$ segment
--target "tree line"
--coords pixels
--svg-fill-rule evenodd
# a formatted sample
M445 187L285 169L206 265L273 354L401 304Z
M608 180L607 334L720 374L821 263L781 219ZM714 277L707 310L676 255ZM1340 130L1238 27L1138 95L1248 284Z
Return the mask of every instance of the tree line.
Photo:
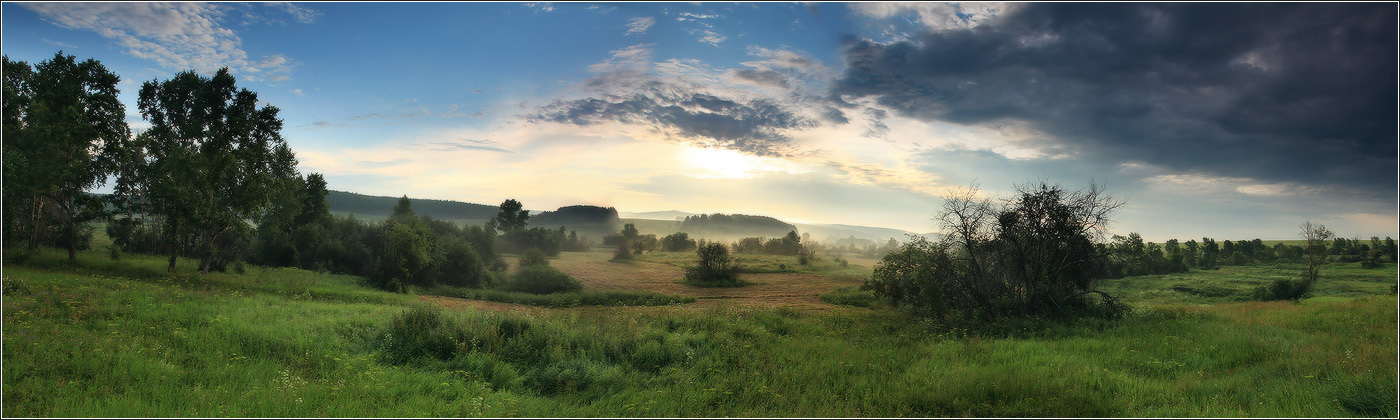
M415 213L407 196L399 199L388 219L375 224L331 215L325 178L319 173L299 174L295 155L282 136L283 121L278 108L260 102L255 92L239 87L227 67L208 77L186 70L169 79L143 82L138 95L139 112L150 127L133 135L125 121L126 107L117 99L119 78L96 60L80 61L61 52L35 66L4 57L4 237L6 247L26 252L45 246L67 248L70 260L91 244L92 222L105 220L113 259L127 252L166 255L172 272L179 258L198 259L201 273L242 268L242 261L364 276L375 286L396 291L410 285L477 287L500 285L507 269L501 252L555 255L564 250L585 250L590 243L575 232L527 226L531 215L514 199L505 200L486 226L463 226ZM114 193L105 197L86 192L109 178L115 179Z

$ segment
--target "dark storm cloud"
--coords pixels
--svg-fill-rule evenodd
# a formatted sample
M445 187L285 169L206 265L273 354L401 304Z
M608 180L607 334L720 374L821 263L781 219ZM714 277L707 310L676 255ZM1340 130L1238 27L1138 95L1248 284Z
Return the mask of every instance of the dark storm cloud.
M734 69L733 73L735 77L759 84L769 85L786 89L790 87L786 76L775 71L768 70L742 69Z
M966 124L988 124L1017 120L1048 134L1057 144L1093 158L1111 161L1138 160L1181 170L1313 184L1349 184L1389 195L1396 190L1396 5L1379 3L1199 4L1069 4L1033 3L972 28L926 33L911 41L886 44L851 39L844 52L847 69L832 89L837 103L866 96L906 117Z
M542 108L540 112L526 117L529 121L589 125L607 121L648 124L676 131L680 134L710 146L722 147L760 156L783 156L787 154L789 139L780 130L816 127L815 121L793 112L775 102L766 99L746 100L735 100L697 92L689 92L659 83L651 83L648 87L630 95L607 95L602 98L588 98L576 100L558 100Z

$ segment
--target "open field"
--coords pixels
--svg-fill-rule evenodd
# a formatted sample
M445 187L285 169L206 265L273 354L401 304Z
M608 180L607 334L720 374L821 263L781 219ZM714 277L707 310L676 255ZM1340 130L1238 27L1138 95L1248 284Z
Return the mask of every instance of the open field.
M1232 294L1297 271L1292 267L1227 267L1217 271L1120 279L1106 286L1134 304L1134 313L1121 321L1027 322L996 335L952 332L885 307L859 308L824 303L818 294L859 284L867 265L798 267L780 257L744 255L754 286L708 290L677 284L686 254L653 253L629 262L609 262L610 252L565 253L550 264L583 280L586 290L643 290L700 297L695 303L650 307L585 307L554 309L471 300L386 293L364 287L360 278L252 266L243 274L194 275L192 262L181 259L178 274L165 274L161 257L132 255L114 262L98 251L83 252L78 265L67 264L61 250L46 250L22 263L4 266L4 414L8 416L251 416L317 417L620 416L911 416L1388 417L1396 413L1396 335L1395 264L1371 271L1336 263L1324 269L1318 296L1298 303L1235 301Z

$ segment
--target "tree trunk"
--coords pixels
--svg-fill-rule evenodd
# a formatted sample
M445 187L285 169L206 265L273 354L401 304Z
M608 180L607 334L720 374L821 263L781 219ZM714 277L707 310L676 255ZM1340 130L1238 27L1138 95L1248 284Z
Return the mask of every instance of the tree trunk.
M38 249L39 220L43 205L42 197L35 196L31 200L30 206L31 210L31 217L30 234L28 246L30 251L34 251Z

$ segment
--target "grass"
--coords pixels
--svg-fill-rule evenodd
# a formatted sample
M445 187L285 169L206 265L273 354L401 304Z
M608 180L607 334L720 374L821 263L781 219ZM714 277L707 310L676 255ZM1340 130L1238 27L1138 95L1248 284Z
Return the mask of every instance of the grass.
M650 306L675 305L694 302L696 298L641 291L619 291L615 290L599 291L566 292L547 294L538 294L498 290L465 288L445 286L440 286L423 291L424 294L469 299L480 300L554 308L561 308L583 306Z
M821 312L711 305L700 311L678 307L571 307L527 313L440 309L422 304L415 296L372 291L354 277L251 266L246 274L195 275L193 264L182 261L176 274L165 273L162 258L132 254L115 263L97 250L83 253L78 264L68 264L62 250L45 250L23 263L4 265L3 396L5 415L24 417L722 417L1015 417L1394 417L1396 413L1396 299L1387 288L1395 283L1395 265L1372 271L1337 264L1324 269L1317 297L1299 302L1238 302L1230 296L1276 276L1296 274L1294 267L1227 267L1219 271L1129 278L1110 285L1136 308L1123 320L1069 323L1037 322L1009 325L997 334L957 332L880 307ZM858 290L836 288L825 295L838 302L862 302ZM565 255L570 267L610 267L606 262L586 266L574 258L607 258L607 253ZM829 278L841 271L761 275Z
M1103 281L1100 289L1129 302L1164 304L1192 304L1203 305L1251 300L1254 289L1268 284L1277 279L1298 279L1304 269L1304 264L1275 264L1277 265L1224 266L1217 270L1194 270L1184 273L1133 277ZM1387 263L1384 267L1373 269L1361 268L1360 263L1328 263L1320 271L1320 277L1313 292L1314 296L1357 297L1389 294L1391 286L1396 284L1397 272L1396 263Z

